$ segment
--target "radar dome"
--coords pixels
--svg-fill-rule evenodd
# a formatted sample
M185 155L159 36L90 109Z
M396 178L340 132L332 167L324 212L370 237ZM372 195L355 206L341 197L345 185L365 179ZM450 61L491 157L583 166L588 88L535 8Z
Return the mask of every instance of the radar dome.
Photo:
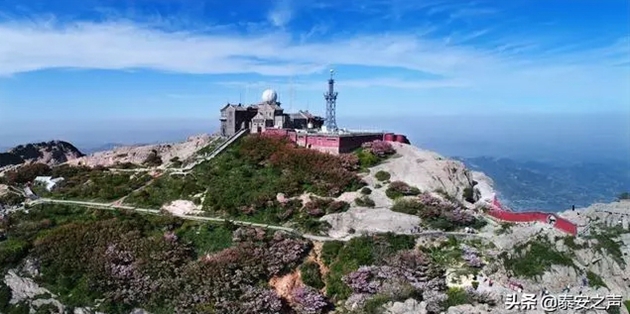
M264 91L262 95L262 100L263 102L272 103L276 102L277 98L277 92L271 89L268 89Z

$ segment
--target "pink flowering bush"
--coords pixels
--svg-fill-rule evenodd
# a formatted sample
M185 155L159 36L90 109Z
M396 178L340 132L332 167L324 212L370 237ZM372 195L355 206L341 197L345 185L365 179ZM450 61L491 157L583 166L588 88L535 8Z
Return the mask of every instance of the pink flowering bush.
M362 144L362 148L366 151L371 153L381 158L386 157L395 153L395 150L392 145L388 142L383 141L379 140L374 140L376 141L369 142Z
M462 257L469 267L480 268L483 266L483 262L480 256L480 255L479 251L475 248L464 244L461 245L462 253Z
M298 314L317 314L326 313L330 309L331 305L323 295L318 291L311 287L307 286L302 286L295 288L292 292L292 296L294 303L293 307Z

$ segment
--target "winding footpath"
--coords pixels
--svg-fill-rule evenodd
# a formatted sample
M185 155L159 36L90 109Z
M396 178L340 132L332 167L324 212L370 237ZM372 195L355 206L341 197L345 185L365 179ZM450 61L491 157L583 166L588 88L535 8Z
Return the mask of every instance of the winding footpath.
M313 241L323 242L332 241L347 241L354 237L359 236L359 234L340 238L336 238L302 233L302 232L296 229L274 225L255 223L245 221L220 218L189 215L175 215L173 216L188 220L201 221L207 222L230 223L241 226L264 228L270 230L278 230L288 232ZM45 198L41 198L29 203L29 206L34 206L42 204L55 204L72 205L92 208L114 210L130 210L147 214L161 215L164 213L157 209L149 209L130 206L120 205L112 203L104 203L83 201L65 200L61 200ZM474 234L462 232L426 231L422 232L412 233L410 235L425 237L453 236L458 237L474 237L479 238L486 237L482 234Z

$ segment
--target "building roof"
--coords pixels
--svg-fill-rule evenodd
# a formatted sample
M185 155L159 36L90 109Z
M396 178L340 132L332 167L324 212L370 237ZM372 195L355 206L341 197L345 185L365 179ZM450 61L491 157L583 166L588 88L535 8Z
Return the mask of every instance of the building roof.
M233 108L238 111L243 111L247 110L247 107L246 107L241 104L231 104L229 103L227 104L219 110L222 111L223 111L228 108L228 107Z

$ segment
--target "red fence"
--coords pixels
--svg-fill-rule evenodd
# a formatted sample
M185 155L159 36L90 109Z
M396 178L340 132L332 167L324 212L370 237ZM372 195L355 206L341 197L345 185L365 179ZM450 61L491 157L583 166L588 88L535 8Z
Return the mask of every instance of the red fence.
M553 223L553 226L557 229L573 235L577 235L577 226L571 222L554 214L541 212L513 212L504 210L495 196L492 205L495 207L487 213L496 219L513 222L534 222Z

